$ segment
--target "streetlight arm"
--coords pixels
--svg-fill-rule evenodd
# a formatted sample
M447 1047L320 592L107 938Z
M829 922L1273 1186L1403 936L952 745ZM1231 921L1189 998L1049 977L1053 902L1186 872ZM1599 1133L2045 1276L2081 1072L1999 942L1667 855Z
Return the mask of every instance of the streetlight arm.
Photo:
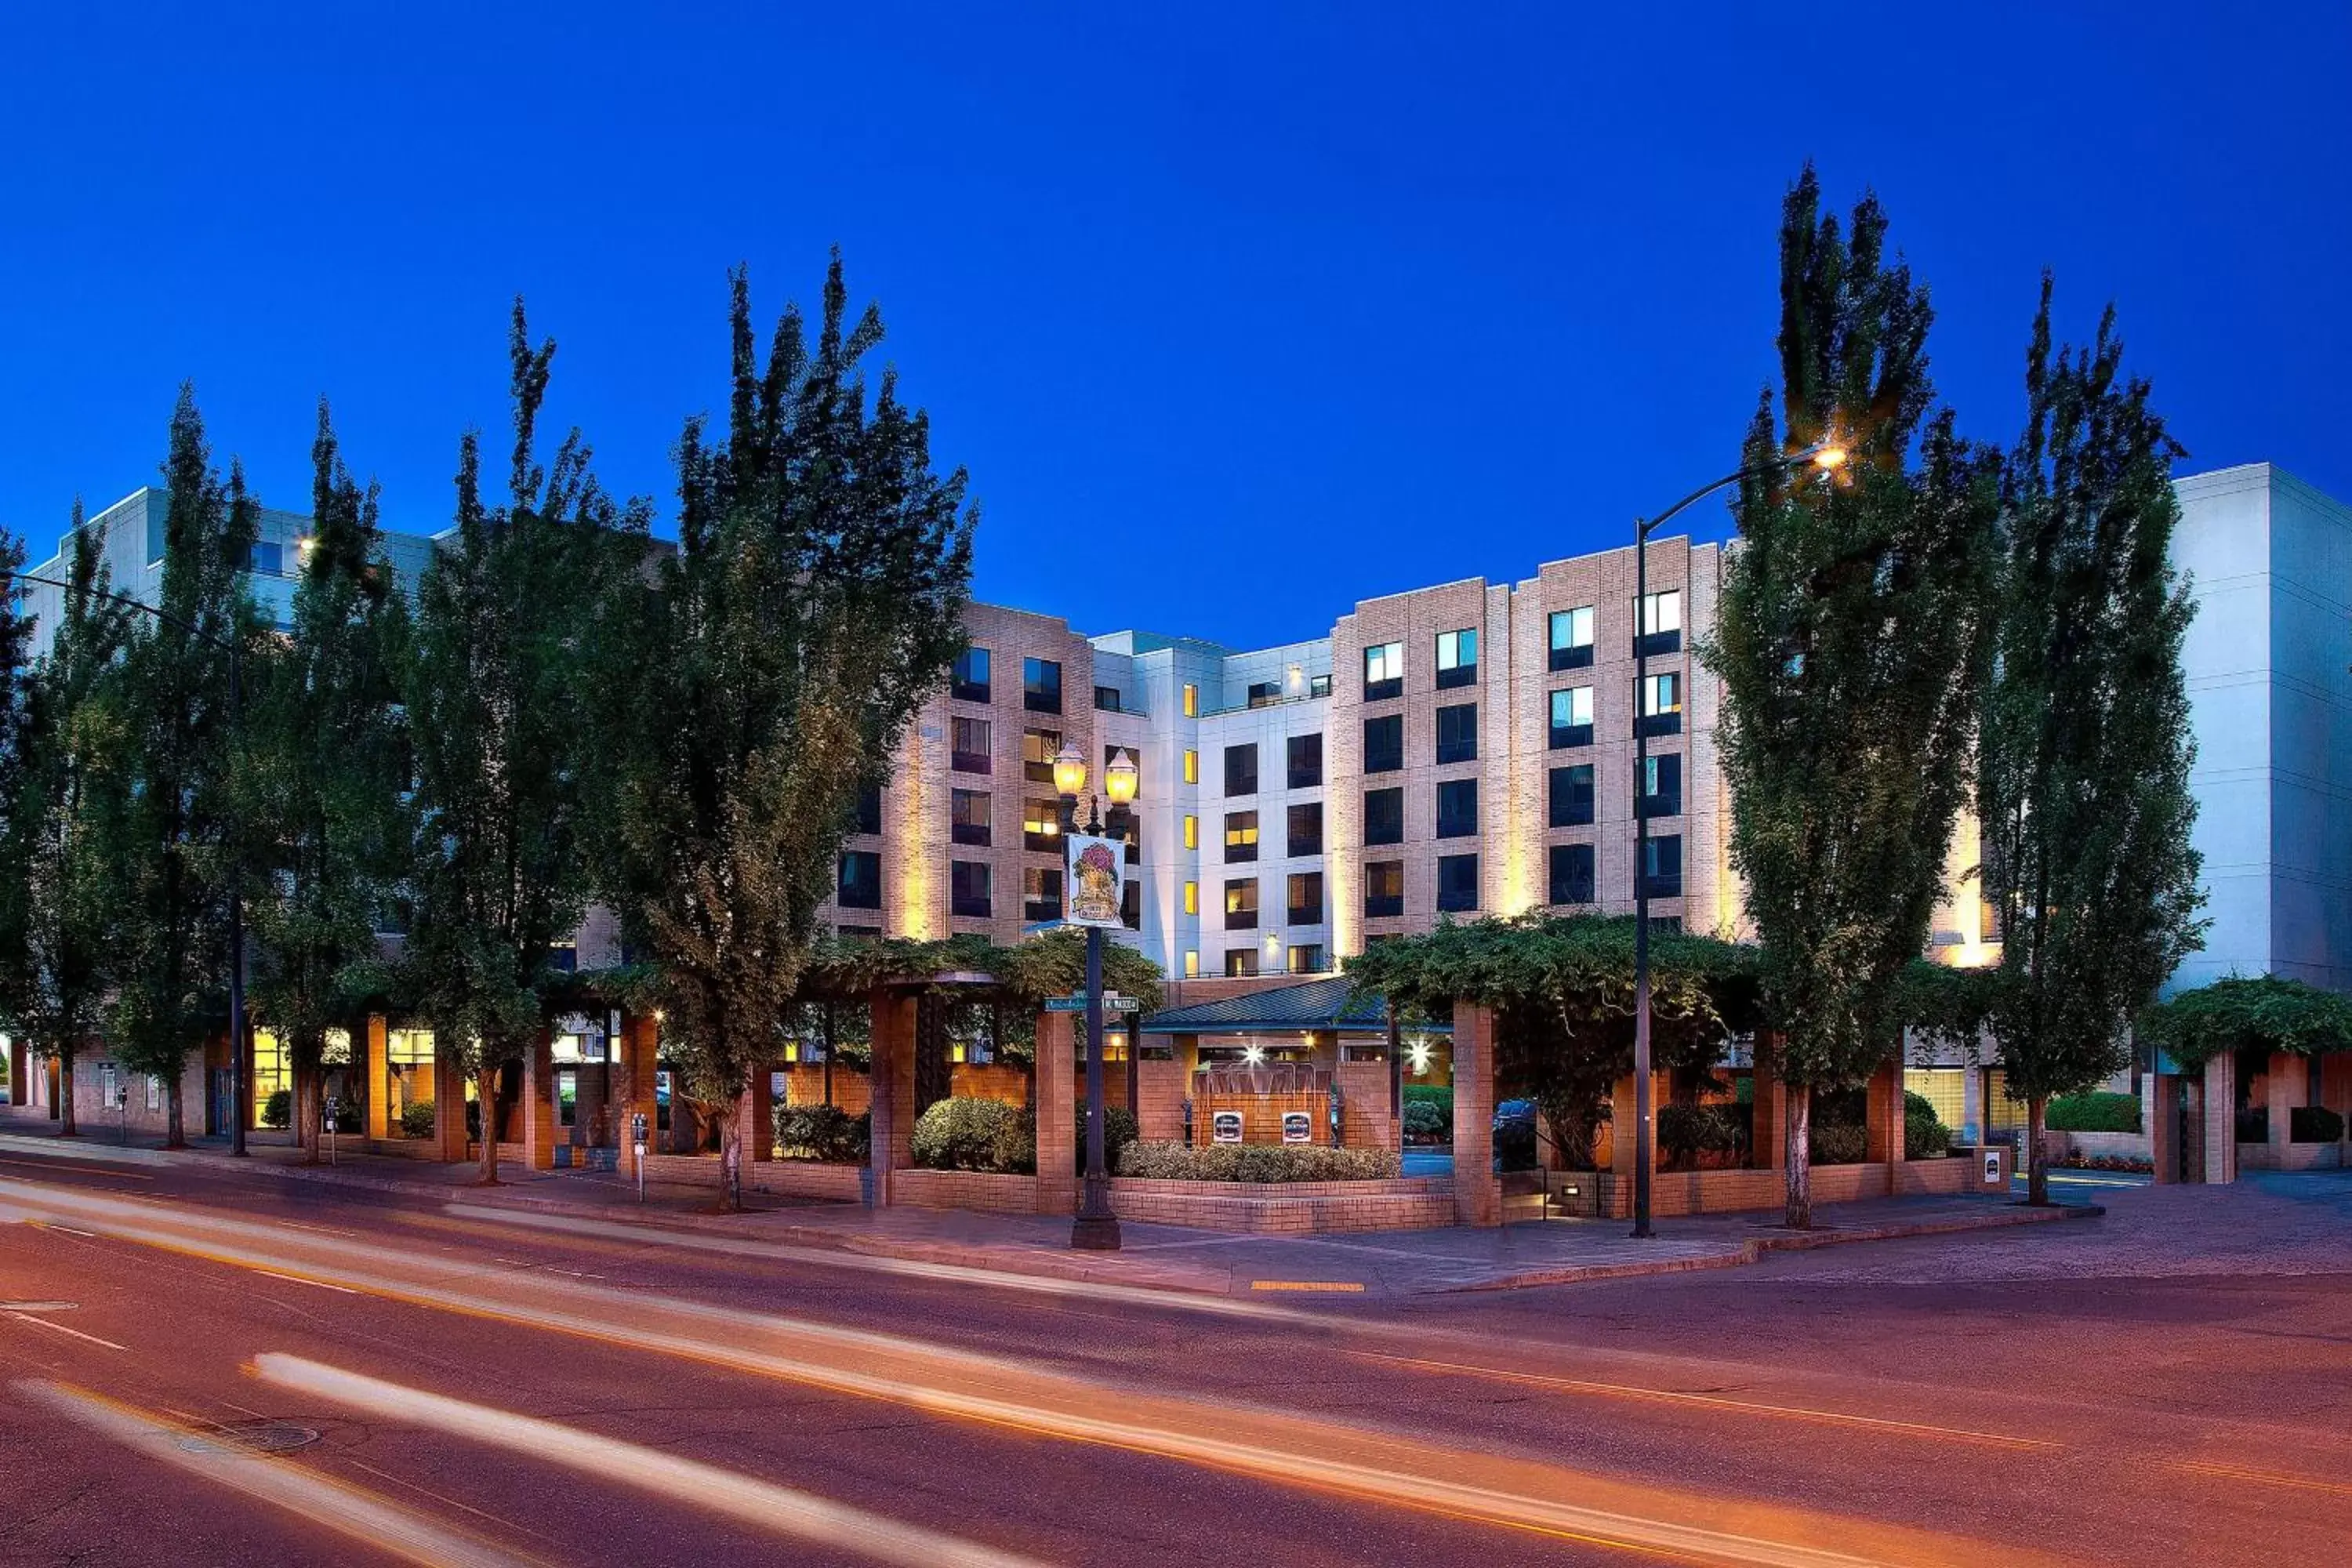
M88 588L81 590L100 598L145 614L184 633L233 654L236 651L233 640L220 637L134 597L108 590ZM74 584L28 573L8 573L8 580L55 587L69 594L77 591Z
M1797 467L1822 456L1832 448L1829 443L1821 443L1798 451L1744 467L1687 494L1654 516L1641 522L1638 527L1644 539L1659 526L1689 506L1723 489L1747 479Z

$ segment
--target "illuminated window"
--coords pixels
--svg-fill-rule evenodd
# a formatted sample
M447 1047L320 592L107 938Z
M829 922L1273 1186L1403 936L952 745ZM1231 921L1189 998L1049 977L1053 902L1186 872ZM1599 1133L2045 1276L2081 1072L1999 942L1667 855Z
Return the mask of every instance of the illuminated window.
M951 721L950 767L956 771L982 773L992 773L992 725L989 721L955 717Z
M1053 763L1064 745L1061 732L1036 729L1024 729L1023 738L1024 777L1030 782L1049 784L1054 784Z
M1192 683L1185 683L1181 689L1181 710L1184 717L1195 719L1198 715L1198 687Z
M1183 970L1185 978L1198 978L1200 971L1200 953L1195 950L1189 950L1184 952Z
M1593 690L1590 686L1552 690L1549 694L1549 744L1551 749L1591 744L1593 737Z
M1682 708L1680 675L1669 672L1647 677L1641 692L1641 714L1645 717L1681 712Z
M1254 948L1228 950L1225 955L1224 973L1229 977L1255 976L1259 972L1258 954Z
M1224 824L1224 859L1228 862L1254 861L1257 858L1259 836L1258 815L1255 811L1226 813Z
M1182 909L1185 915L1198 915L1198 882L1187 880L1183 885Z
M1478 658L1477 634L1474 628L1438 633L1435 640L1436 686L1442 689L1475 683L1476 678Z
M1677 589L1650 595L1641 602L1639 633L1645 637L1680 631L1682 627L1682 595Z
M270 1097L280 1089L290 1090L292 1086L289 1062L274 1032L264 1028L253 1031L250 1080L256 1118L265 1109Z
M1030 798L1024 801L1024 845L1027 849L1053 853L1058 847L1059 821L1059 805L1056 800Z
M1255 879L1227 880L1224 890L1225 929L1232 930L1256 929L1258 922L1258 884Z
M1196 751L1189 749L1183 752L1182 775L1183 783L1198 784L1199 780L1199 770L1198 754Z
M1198 849L1198 832L1197 816L1191 815L1185 815L1182 819L1182 845L1187 849Z

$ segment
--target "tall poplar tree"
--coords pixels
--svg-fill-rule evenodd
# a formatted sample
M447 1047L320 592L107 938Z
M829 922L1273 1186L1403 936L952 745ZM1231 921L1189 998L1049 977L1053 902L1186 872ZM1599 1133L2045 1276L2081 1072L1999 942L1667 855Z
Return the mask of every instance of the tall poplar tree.
M679 548L647 596L618 840L620 900L628 926L649 944L662 979L665 1053L680 1069L683 1094L721 1126L723 1204L740 1203L741 1100L752 1072L777 1056L794 997L862 786L882 784L886 763L910 717L940 685L961 644L975 515L965 508L966 475L932 472L927 416L902 405L887 369L870 400L859 363L883 335L874 307L852 322L838 255L825 277L822 319L812 346L797 310L787 310L760 365L744 273L732 276L732 391L727 438L710 445L698 420L688 424L679 447Z
M1990 1021L2009 1085L2029 1106L2030 1202L2049 1200L2042 1134L2050 1097L2085 1089L2129 1063L2129 1021L2200 939L2200 857L2189 842L2196 807L2187 782L2194 752L2179 651L2194 605L2168 553L2179 510L2169 471L2180 451L2150 405L2148 383L2124 375L2111 307L2088 349L2052 351L2050 279L2045 277L2027 363L2028 418L2023 438L2005 468L1997 650L1984 706L1979 797L1984 847L1980 886L2000 920L2001 956Z
M12 581L0 582L0 1026L20 1031L30 980L27 959L28 869L32 828L39 815L28 798L32 620L23 612L21 586ZM24 542L0 529L0 573L11 577L25 567ZM20 1101L26 1093L22 1085L11 1085L12 1097Z
M375 487L361 488L343 464L323 401L313 449L313 529L300 552L289 633L261 671L248 671L253 713L238 773L240 804L251 852L252 1011L276 1033L293 1072L300 1142L310 1159L317 1158L323 1059L331 1031L365 1029L364 1001L381 984L377 931L404 870L409 835L404 796L409 783L403 687L408 637L407 607L381 550Z
M160 1078L166 1095L168 1147L184 1144L180 1079L188 1054L227 1026L227 900L235 854L230 780L235 733L229 641L253 645L257 618L239 575L256 538L259 511L236 464L224 482L213 464L192 388L184 386L171 424L158 612L135 622L122 668L126 713L133 723L132 797L119 846L118 981L112 1011L115 1052L127 1068Z
M1716 632L1704 655L1726 684L1720 745L1732 795L1731 853L1765 956L1768 1001L1788 1089L1786 1223L1810 1226L1810 1093L1854 1084L1900 1049L1892 1000L1897 977L1924 947L1956 814L1969 795L1969 748L1989 647L1998 460L1958 438L1948 409L1935 415L1926 345L1932 315L1925 290L1886 250L1887 220L1873 196L1854 206L1850 229L1820 212L1820 184L1810 166L1785 200L1780 235L1780 410L1769 392L1747 438L1750 464L1832 437L1851 455L1832 485L1779 470L1743 484L1736 502L1740 544L1729 556Z
M478 436L469 432L461 442L456 527L420 579L407 690L419 816L413 873L419 915L404 956L441 1053L475 1076L481 1110L481 1181L498 1181L497 1086L503 1065L520 1059L549 1020L553 993L564 979L554 968L554 946L578 928L592 889L590 829L612 761L595 749L608 706L621 699L593 678L616 663L602 647L619 632L615 618L639 607L623 590L638 579L648 547L644 508L617 504L594 480L588 447L574 430L543 465L535 446L555 344L531 346L520 301L516 302L510 341L513 444L506 504L488 506L481 494Z
M60 1130L69 1137L78 1131L71 1084L76 1058L100 1028L111 988L112 934L117 891L108 852L121 838L129 801L131 730L124 709L118 660L130 635L130 610L108 597L114 592L97 540L85 529L79 503L74 511L59 617L47 652L36 664L26 694L23 775L10 829L21 835L24 912L16 1023L35 1043L60 1060Z

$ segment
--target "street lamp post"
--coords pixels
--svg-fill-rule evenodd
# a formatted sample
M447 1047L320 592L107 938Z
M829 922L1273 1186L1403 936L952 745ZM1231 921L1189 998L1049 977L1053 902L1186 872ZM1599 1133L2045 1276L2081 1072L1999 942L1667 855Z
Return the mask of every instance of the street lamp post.
M1789 454L1743 468L1687 494L1657 515L1636 522L1635 674L1635 781L1636 854L1634 861L1635 947L1634 1131L1633 1237L1652 1237L1652 1170L1654 1133L1651 1026L1649 880L1648 730L1643 706L1647 695L1647 543L1654 530L1692 504L1734 483L1809 464L1827 473L1842 467L1849 458L1845 448L1832 441L1821 441Z
M1103 993L1102 977L1103 929L1089 923L1086 931L1087 1125L1086 1130L1086 1165L1081 1200L1072 1230L1072 1247L1089 1250L1118 1250L1121 1244L1119 1223L1110 1203L1105 1144ZM1077 820L1078 796L1085 790L1088 771L1085 757L1070 741L1054 759L1053 773L1060 802L1061 826L1065 837L1080 831L1097 837L1104 831L1097 797L1088 795L1088 819L1082 829ZM1120 750L1105 768L1104 787L1116 812L1134 798L1138 781L1137 765ZM1067 1114L1041 1104L1040 1114ZM1068 856L1065 854L1066 881L1071 875ZM1066 886L1066 900L1073 890Z
M246 1105L248 1072L244 1000L244 955L240 846L231 855L227 924L231 963L228 996L232 1079L231 1154L236 1157L247 1156ZM225 651L228 658L231 731L242 732L242 700L241 653L236 638L219 637L130 595L90 588L90 595L142 613ZM69 594L76 591L71 584L26 573L9 573L9 580L54 587Z

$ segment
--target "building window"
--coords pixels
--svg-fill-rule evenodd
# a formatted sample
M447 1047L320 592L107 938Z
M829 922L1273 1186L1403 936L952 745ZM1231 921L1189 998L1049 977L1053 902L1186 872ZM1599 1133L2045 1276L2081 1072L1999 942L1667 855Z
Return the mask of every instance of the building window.
M1647 655L1677 652L1682 645L1682 595L1677 589L1650 594L1639 603L1635 648Z
M1593 606L1581 606L1552 613L1549 616L1549 669L1555 670L1588 667L1592 663L1595 624L1595 612Z
M1060 920L1063 910L1063 869L1058 867L1028 867L1023 872L1024 920L1032 922Z
M951 840L959 844L985 847L992 841L992 797L989 793L958 788L951 791Z
M1595 847L1588 844L1552 845L1549 851L1549 903L1554 905L1587 905L1595 902Z
M1403 765L1403 718L1400 713L1363 721L1363 772L1369 774L1401 770Z
M1363 841L1368 846L1402 843L1404 833L1403 791L1401 786L1366 791L1364 795Z
M1641 733L1650 736L1668 735L1681 732L1681 677L1677 672L1648 676L1641 684L1638 691Z
M282 542L257 539L246 545L237 570L262 575L279 576L285 575L283 567L284 554Z
M1331 676L1328 673L1311 676L1308 683L1310 698L1326 698L1330 695L1331 684Z
M1184 683L1181 688L1181 713L1186 718L1198 718L1198 689L1195 683Z
M951 738L950 766L955 771L982 774L992 773L992 729L990 721L956 717L950 720Z
M1227 930L1255 929L1258 923L1258 884L1255 878L1226 881L1224 888L1224 925Z
M1403 672L1403 645L1401 641L1368 646L1364 650L1364 700L1375 700L1396 697L1402 694Z
M1475 854L1440 856L1437 861L1437 888L1436 907L1442 913L1475 910L1478 906L1478 858Z
M990 649L976 646L966 648L955 660L949 695L957 700L984 703L991 700L992 694Z
M868 835L879 835L882 830L882 790L878 784L861 785L855 809L854 831Z
M1188 814L1182 816L1182 846L1185 849L1192 850L1198 848L1198 833L1197 816Z
M1058 661L1032 658L1024 658L1024 708L1029 711L1057 714L1062 712L1062 667Z
M1294 789L1314 787L1322 784L1323 752L1321 732L1289 736L1286 742L1287 788Z
M1635 806L1643 817L1679 816L1682 810L1682 756L1670 753L1648 757L1643 770Z
M1254 861L1257 858L1259 835L1258 814L1255 811L1227 813L1224 819L1224 860L1229 863Z
M1255 710L1270 706L1280 700L1281 689L1279 682L1252 682L1247 689L1246 702L1248 708Z
M1189 916L1197 916L1199 911L1198 885L1196 881L1188 880L1182 884L1182 912Z
M1255 742L1227 746L1224 752L1223 772L1224 794L1229 796L1255 795L1258 785L1258 748Z
M1287 811L1286 855L1295 857L1322 854L1323 845L1323 807L1320 802L1292 804Z
M867 850L848 850L839 856L836 903L843 908L874 910L881 908L881 858L878 852Z
M1185 978L1189 979L1200 977L1200 955L1197 950L1186 950L1183 958L1183 973Z
M1294 926L1309 926L1322 923L1324 917L1324 878L1321 872L1292 873L1286 879L1286 921Z
M1477 731L1477 705L1474 702L1437 708L1435 714L1435 763L1441 765L1476 760L1478 752Z
M1228 950L1224 955L1224 974L1229 977L1255 976L1259 973L1258 956L1255 947Z
M1299 974L1324 973L1328 968L1324 945L1319 943L1292 946L1288 954L1288 966L1290 973Z
M1593 689L1588 686L1552 690L1549 694L1549 746L1553 749L1590 745L1593 739Z
M1127 930L1139 931L1141 922L1141 881L1136 879L1129 879L1122 885L1120 913L1121 922Z
M1594 819L1594 767L1590 763L1554 767L1549 770L1548 824L1554 828L1591 825Z
M1057 799L1031 797L1024 799L1024 847L1030 850L1051 853L1059 850L1059 804Z
M1651 837L1646 841L1643 866L1647 893L1652 897L1662 898L1679 897L1683 892L1681 837L1675 835Z
M955 915L986 918L992 914L992 868L987 862L958 861L950 864L950 910Z
M1436 837L1443 838L1475 836L1478 830L1477 781L1473 779L1440 783L1436 787Z
M1114 712L1122 711L1122 699L1118 687L1097 685L1095 688L1094 705L1097 710Z
M1199 781L1198 752L1188 748L1182 754L1182 778L1184 783L1190 784L1197 784Z
M1474 684L1477 679L1478 638L1475 628L1438 633L1435 643L1436 685L1440 689Z
M1387 918L1402 916L1403 912L1403 866L1402 861L1368 862L1364 868L1364 914L1366 918Z
M1053 763L1064 744L1060 732L1025 728L1023 738L1024 778L1030 783L1050 784L1054 783Z

